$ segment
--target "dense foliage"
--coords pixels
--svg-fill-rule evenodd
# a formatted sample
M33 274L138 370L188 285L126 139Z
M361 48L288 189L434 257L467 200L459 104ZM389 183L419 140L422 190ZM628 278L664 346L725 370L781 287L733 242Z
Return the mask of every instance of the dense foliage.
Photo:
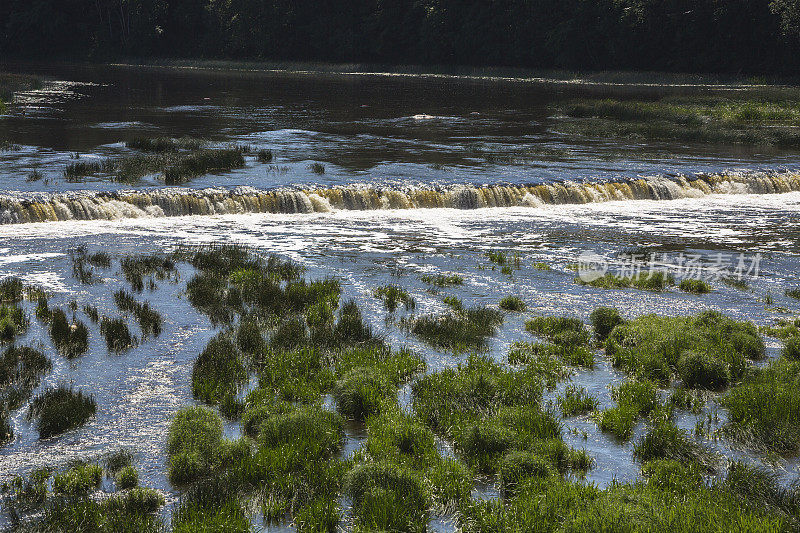
M54 52L69 58L101 58L111 56L209 57L313 61L519 66L539 68L618 69L750 72L796 72L800 63L800 10L797 0L523 0L364 0L346 3L329 0L141 0L10 0L0 3L0 55L52 58Z

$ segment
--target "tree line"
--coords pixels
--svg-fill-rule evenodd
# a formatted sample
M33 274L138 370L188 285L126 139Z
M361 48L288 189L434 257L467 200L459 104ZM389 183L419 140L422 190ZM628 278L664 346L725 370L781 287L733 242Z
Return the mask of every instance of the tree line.
M633 69L675 71L796 74L800 69L800 0L136 0L5 0L0 3L0 58L95 60L125 57L206 58L516 67L574 69Z

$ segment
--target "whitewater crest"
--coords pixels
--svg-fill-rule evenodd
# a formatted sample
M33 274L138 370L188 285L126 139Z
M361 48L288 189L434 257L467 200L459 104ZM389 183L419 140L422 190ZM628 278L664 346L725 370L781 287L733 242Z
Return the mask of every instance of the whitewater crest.
M537 207L562 204L579 204L631 200L670 200L701 197L712 194L767 194L800 191L800 171L736 172L687 176L665 176L586 183L567 182L531 185L496 185L482 186L464 185L444 187L377 187L358 185L312 189L291 189L263 190L247 187L228 189L213 188L199 190L172 188L133 191L93 192L76 192L59 194L15 195L0 195L0 223L27 223L76 220L110 220L127 218L254 213L318 213L342 210L412 209L429 208L476 209L490 207Z

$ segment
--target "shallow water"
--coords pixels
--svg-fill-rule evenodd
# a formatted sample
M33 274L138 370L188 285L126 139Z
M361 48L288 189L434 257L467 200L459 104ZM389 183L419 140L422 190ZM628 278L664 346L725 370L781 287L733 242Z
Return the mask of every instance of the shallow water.
M306 267L308 277L334 276L342 280L345 298L356 297L373 326L397 347L407 346L424 354L432 371L459 363L464 357L433 350L399 329L370 291L389 282L402 285L416 297L418 314L444 309L442 295L456 295L467 304L496 304L503 295L519 294L530 306L524 315L509 314L499 334L489 342L489 354L502 362L511 343L532 338L524 332L524 318L541 314L587 316L598 305L617 306L627 318L649 313L690 314L711 308L762 325L800 313L799 301L784 297L784 288L796 286L800 263L800 192L726 195L711 191L694 197L480 208L332 209L326 212L228 214L104 219L0 225L0 276L17 275L56 294L50 306L65 306L70 300L97 305L101 314L117 315L112 292L125 285L116 260L98 285L82 285L72 277L68 251L82 244L117 256L168 250L184 244L235 242L294 259ZM0 152L0 193L23 200L66 191L104 192L119 188L107 180L68 184L58 176L74 151L93 156L126 153L121 141L136 135L204 136L220 143L241 142L276 150L275 170L251 161L243 171L193 180L189 188L252 186L264 190L340 186L357 183L396 188L454 184L545 183L564 180L599 182L649 175L797 168L797 154L683 146L635 145L566 138L551 132L547 104L564 96L535 87L446 80L383 79L154 71L125 69L42 67L54 79L64 80L34 94L20 96L9 117L0 118L0 136L22 145L20 151ZM108 354L95 325L90 325L90 353L69 362L57 355L35 318L21 343L41 343L55 365L41 386L66 381L97 396L98 416L81 429L42 442L24 417L24 408L14 414L15 440L0 449L0 482L36 467L125 447L135 449L142 482L176 496L166 480L164 444L169 419L182 406L192 402L189 384L192 362L216 331L183 297L184 284L193 271L184 264L178 284L164 281L142 296L165 316L164 333L119 356ZM731 263L741 254L761 254L760 273L746 292L712 281L713 293L697 297L672 289L663 293L597 289L576 284L568 266L589 250L612 261L634 246L676 255L697 253L708 270L720 253ZM586 478L600 485L636 479L640 466L632 461L632 442L620 445L585 418L565 420L565 440L574 447L587 449L597 462ZM609 385L624 378L600 355L595 371L577 370L571 381L596 394L603 407L610 405ZM418 276L437 271L463 274L465 285L432 293ZM520 255L521 267L509 277L483 255L492 249ZM791 457L771 463L787 482L798 479L800 462ZM747 450L730 450L724 441L707 442L730 457L764 458ZM490 162L470 148L475 143L511 158ZM348 429L347 454L363 442L363 431ZM27 183L24 178L35 165L52 181ZM320 177L306 169L310 161L322 161L328 170ZM678 424L693 432L696 417L683 413ZM492 484L476 489L476 497L497 497ZM780 343L769 341L769 354L776 357ZM151 177L142 186L159 188L157 178ZM400 403L409 404L409 390L403 390ZM548 263L552 270L536 269L538 262ZM772 306L763 303L767 293L775 299ZM545 396L551 400L566 384Z

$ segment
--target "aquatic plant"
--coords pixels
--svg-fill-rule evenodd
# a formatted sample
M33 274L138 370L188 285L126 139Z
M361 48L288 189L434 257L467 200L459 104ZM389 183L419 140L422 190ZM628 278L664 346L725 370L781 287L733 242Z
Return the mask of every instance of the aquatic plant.
M711 288L709 284L705 281L700 279L688 279L682 279L678 286L680 290L691 293L696 294L706 294L711 292Z
M740 384L730 389L725 396L721 398L721 404L728 409L728 420L725 427L727 433L737 440L763 447L781 453L796 453L800 447L800 391L795 384L800 374L800 363L784 359L773 361L767 368L752 373Z
M13 426L11 425L10 418L8 411L4 409L0 409L0 445L4 444L12 440L14 436Z
M474 473L463 462L453 458L441 458L433 463L426 473L430 483L431 496L433 501L433 509L444 514L451 513L470 500L474 483Z
M738 290L744 291L749 289L749 285L746 280L734 277L728 277L722 277L721 280L723 283L729 286Z
M367 441L365 447L366 453L376 460L381 460L404 465L417 470L423 470L436 463L440 457L437 449L433 432L413 416L394 409L387 409L377 415L369 417L367 421Z
M174 153L180 150L197 150L203 147L207 144L204 140L188 137L177 138L161 137L150 138L146 137L136 137L124 143L128 148L145 152L162 153Z
M19 302L23 299L23 289L24 285L21 279L13 276L7 277L0 280L0 303L9 304Z
M103 470L99 465L93 464L79 463L66 471L55 475L53 479L53 491L57 493L69 495L76 495L85 494L99 487L102 480Z
M144 276L151 276L158 280L167 279L176 274L176 266L173 260L166 256L159 254L146 255L128 256L122 259L120 264L123 275L135 292L141 292L144 288Z
M602 411L598 419L598 425L602 431L611 433L621 440L627 440L632 434L635 425L640 416L645 416L658 407L658 395L656 386L650 381L628 381L612 388L611 396L617 402L617 406Z
M337 410L345 416L356 419L362 419L380 411L382 403L386 401L394 391L385 375L378 370L366 367L352 369L336 382L333 391L333 396L336 402Z
M39 384L41 379L52 367L51 361L40 351L26 346L11 345L0 356L0 413L20 408Z
M203 149L178 158L175 162L163 169L164 182L168 185L178 185L198 176L217 171L227 171L246 166L241 150L234 149Z
M36 419L36 424L40 438L48 438L82 426L95 415L97 407L94 397L64 384L60 384L53 388L49 388L35 397L31 403L27 415L28 420Z
M230 338L224 335L218 335L210 340L206 347L194 363L192 374L192 389L194 397L209 404L216 404L230 394L235 394L246 381L248 374L240 353L237 347Z
M326 169L325 168L324 164L317 162L315 162L310 164L308 168L312 173L320 175L324 174Z
M499 305L500 308L507 311L524 312L527 308L527 304L520 298L516 296L506 296L500 300Z
M17 336L22 334L27 330L28 322L23 309L17 305L6 305L0 305L0 344L14 341Z
M122 468L115 476L115 481L117 488L122 490L134 488L138 485L138 474L136 470L133 466L129 465Z
M243 502L239 494L238 484L232 482L229 475L219 475L201 481L195 484L183 493L172 515L171 524L171 530L176 533L191 533L208 529L209 525L213 525L217 530L229 533L247 533L252 530L249 518L243 506Z
M557 401L562 413L566 417L570 417L585 414L595 411L599 405L597 398L587 393L586 388L571 385L565 389L563 393L558 395Z
M717 390L726 387L731 379L730 365L722 360L707 353L700 353L687 351L682 353L678 362L678 372L683 382L683 386L691 388L703 388L713 390Z
M98 308L96 306L92 306L86 303L83 307L83 311L86 316L94 323L98 323L100 319ZM37 306L37 316L39 311ZM46 306L46 301L45 304Z
M403 322L410 331L432 345L450 350L459 351L482 347L486 337L493 336L504 319L502 312L486 307L473 307L459 311L454 311L439 315L425 315Z
M789 289L785 289L785 294L788 298L789 297L797 299L800 299L800 288L793 288Z
M136 317L141 329L143 338L147 338L149 336L158 337L161 333L163 325L163 318L158 312L151 308L149 302L140 303L129 293L121 289L114 294L114 299L117 306L123 312L131 313Z
M498 265L505 265L507 261L507 257L505 253L498 251L489 251L484 254L489 260L491 262Z
M296 514L294 520L294 524L298 533L336 533L341 517L336 501L329 498L321 498L310 502L301 508Z
M800 336L796 336L786 340L783 348L781 352L781 356L787 360L796 361L800 361Z
M406 310L411 310L415 308L416 303L413 297L404 289L396 285L387 285L378 287L373 290L373 296L383 301L384 305L389 312L395 312L399 304L402 303Z
M382 461L358 464L348 473L345 482L345 492L353 499L353 509L357 525L361 530L422 532L426 530L430 500L430 494L420 476L414 471L395 464Z
M544 478L558 474L556 470L548 460L542 458L531 452L513 450L503 456L500 468L500 483L505 497L513 496L519 483L524 480L532 478Z
M427 274L420 277L421 281L427 284L443 288L461 285L464 283L464 278L457 274L434 274L436 275Z
M100 332L103 336L108 350L115 353L119 353L128 349L134 345L134 339L131 335L126 321L122 318L116 318L112 319L104 316L100 322Z
M606 307L597 307L590 315L590 320L595 332L596 337L599 341L604 342L615 327L624 322L618 310L614 308Z
M75 319L71 324L68 320L63 310L59 309L54 309L50 315L50 326L49 331L51 339L56 347L62 354L68 358L72 358L85 353L88 349L88 329L82 321Z
M344 441L344 422L340 416L317 405L310 405L297 407L280 414L276 414L264 420L259 430L258 441L260 445L271 448L276 448L284 446L291 446L294 452L310 457L322 458L329 457L342 448Z
M678 428L672 421L662 420L655 423L648 433L637 442L634 447L634 458L643 463L656 459L670 459L686 464L696 463L707 469L711 469L714 461L712 454L706 450L689 436L687 432Z
M582 285L588 285L594 287L608 289L637 288L636 289L661 292L667 287L674 284L674 279L672 276L660 271L650 273L644 272L630 276L619 276L609 273L601 277L589 281L585 281L580 278L576 278L575 282Z
M730 379L739 380L747 369L747 361L763 358L765 351L764 343L754 325L748 322L737 322L715 311L707 311L692 317L668 317L649 315L636 318L616 327L606 341L606 353L610 356L615 367L621 368L632 374L664 384L669 383L678 366L680 358L686 351L704 354L729 366Z
M266 149L260 149L256 154L257 160L261 163L271 163L274 157L272 150Z
M590 336L584 324L580 319L573 317L557 317L550 316L546 317L536 317L526 322L525 327L526 331L537 336L545 338L556 344L564 346L577 346L588 345Z
M171 422L167 437L167 451L169 458L169 464L168 477L171 483L178 485L186 484L201 478L210 473L218 458L222 439L222 422L218 415L212 411L202 407L197 406L180 409Z

